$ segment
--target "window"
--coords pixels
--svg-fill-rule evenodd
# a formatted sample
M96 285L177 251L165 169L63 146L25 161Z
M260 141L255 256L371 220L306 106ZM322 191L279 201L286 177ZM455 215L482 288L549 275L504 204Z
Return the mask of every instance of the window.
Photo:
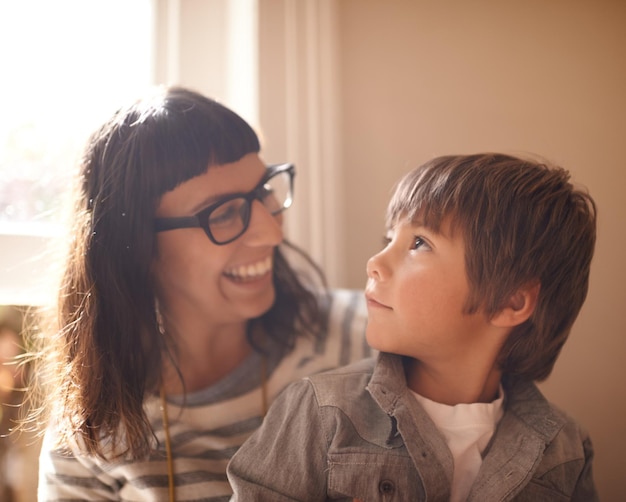
M34 226L40 228L42 223L53 223L57 217L60 197L77 162L79 152L88 134L118 106L152 82L152 35L153 23L152 0L21 0L1 3L0 8L0 62L3 74L0 96L0 231L13 232L17 225L21 234Z
M46 248L48 235L55 232L69 180L77 166L78 157L88 135L121 104L135 97L141 90L153 83L154 0L19 0L0 3L0 65L2 77L0 84L0 304L38 304L42 293L37 281L46 266L39 258Z
M257 0L15 0L0 3L0 190L0 304L36 304L46 299L39 279L46 275L49 260L41 259L51 234L57 233L68 181L74 174L83 145L89 134L121 105L136 97L150 84L163 83L186 85L225 103L255 125L258 113L257 92ZM275 155L277 161L285 159L283 155Z

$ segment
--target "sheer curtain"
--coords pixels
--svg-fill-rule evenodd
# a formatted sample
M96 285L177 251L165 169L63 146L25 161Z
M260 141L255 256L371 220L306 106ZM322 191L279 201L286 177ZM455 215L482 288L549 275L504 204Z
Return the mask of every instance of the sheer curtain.
M342 194L344 189L340 159L339 114L337 99L339 64L336 58L338 40L336 2L332 0L156 0L157 25L155 46L157 50L156 73L157 81L187 85L224 102L257 127L262 138L264 159L269 163L288 161L297 163L296 200L286 219L287 237L308 251L325 268L330 285L341 285L345 275L339 264L344 247Z

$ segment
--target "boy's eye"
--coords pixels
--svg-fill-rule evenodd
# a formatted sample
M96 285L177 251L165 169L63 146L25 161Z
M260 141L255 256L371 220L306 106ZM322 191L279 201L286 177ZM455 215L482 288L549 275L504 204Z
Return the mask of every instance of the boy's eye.
M412 244L410 248L411 250L415 250L421 247L426 246L427 246L427 244L424 240L424 239L418 236L415 236L412 241Z
M383 248L387 247L391 241L392 240L390 237L386 236L384 236L381 240Z

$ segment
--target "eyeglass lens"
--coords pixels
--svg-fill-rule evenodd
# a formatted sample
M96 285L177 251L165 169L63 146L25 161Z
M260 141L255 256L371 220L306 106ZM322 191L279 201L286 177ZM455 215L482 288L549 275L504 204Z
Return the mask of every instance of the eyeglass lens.
M249 224L252 200L256 199L260 200L272 215L276 215L290 206L292 202L290 176L289 172L280 172L270 178L262 185L248 198L242 196L226 201L213 209L207 216L207 225L214 239L220 243L232 240L245 232Z

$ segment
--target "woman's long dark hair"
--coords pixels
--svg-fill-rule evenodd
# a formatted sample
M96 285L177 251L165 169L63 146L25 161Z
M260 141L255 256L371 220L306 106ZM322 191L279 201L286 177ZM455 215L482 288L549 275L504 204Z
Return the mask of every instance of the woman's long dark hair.
M258 136L243 119L226 107L191 90L177 87L160 89L156 94L119 110L88 141L81 163L71 231L71 241L65 261L52 330L42 332L37 374L39 382L46 385L45 400L65 440L78 440L90 454L104 455L110 451L136 458L146 455L150 449L152 430L143 408L145 394L158 390L160 383L163 354L170 345L159 330L155 310L155 288L150 268L157 245L152 223L160 196L181 183L206 172L208 166L235 162L248 153L260 152ZM275 251L274 280L277 298L272 308L257 320L268 334L288 350L298 335L321 332L323 322L316 297L301 281L279 250Z

